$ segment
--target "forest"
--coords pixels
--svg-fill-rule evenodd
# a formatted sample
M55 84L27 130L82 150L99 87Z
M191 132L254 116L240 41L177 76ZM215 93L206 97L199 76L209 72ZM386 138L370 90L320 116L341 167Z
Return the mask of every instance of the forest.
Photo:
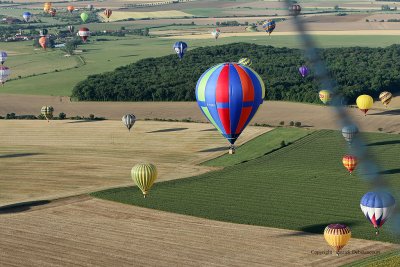
M224 45L198 48L191 50L190 46L182 61L174 54L157 58L147 58L126 66L120 67L111 72L89 76L87 79L77 84L73 90L72 97L77 100L86 101L195 101L195 89L197 81L203 72L214 65L225 62L236 62L243 57L249 57L252 61L251 68L255 70L262 78L266 86L266 100L280 100L315 103L319 103L318 91L323 89L314 78L314 70L310 68L310 74L304 79L299 73L298 68L302 65L310 66L303 56L303 51L298 49L280 48L244 43L236 43ZM381 91L388 91L395 93L400 91L400 45L393 45L385 48L370 48L360 47L319 49L318 52L325 61L330 72L336 81L336 88L347 100L349 104L354 103L357 96L361 94L369 94L376 99Z

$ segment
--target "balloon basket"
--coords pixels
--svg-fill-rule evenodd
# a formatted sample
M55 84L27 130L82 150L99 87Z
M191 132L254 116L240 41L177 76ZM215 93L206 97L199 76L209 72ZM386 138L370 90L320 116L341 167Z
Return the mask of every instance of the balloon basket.
M236 147L232 146L229 148L229 152L227 152L231 155L235 154L235 148Z

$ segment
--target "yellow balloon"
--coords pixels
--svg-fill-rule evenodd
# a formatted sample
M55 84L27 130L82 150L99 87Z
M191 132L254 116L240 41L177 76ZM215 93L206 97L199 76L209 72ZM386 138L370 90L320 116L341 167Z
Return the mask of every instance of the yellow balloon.
M148 192L157 178L158 173L156 168L155 165L151 164L137 164L132 168L131 172L131 176L133 180L143 193L143 194L145 198L148 193Z
M330 91L326 90L321 90L319 93L319 97L321 101L325 104L326 104L331 100L331 96Z
M368 111L373 105L373 98L371 96L367 95L361 95L356 99L356 103L359 109L366 115L366 114Z
M337 255L339 255L339 251L347 244L351 237L351 231L349 227L345 225L341 224L330 224L325 228L324 233L324 237L326 241L335 251Z
M44 5L43 11L44 10L46 12L47 12L51 9L52 5L52 3L50 2L46 2Z
M382 104L386 106L387 108L387 106L391 101L393 97L391 93L386 91L382 92L379 96L380 101L381 99Z

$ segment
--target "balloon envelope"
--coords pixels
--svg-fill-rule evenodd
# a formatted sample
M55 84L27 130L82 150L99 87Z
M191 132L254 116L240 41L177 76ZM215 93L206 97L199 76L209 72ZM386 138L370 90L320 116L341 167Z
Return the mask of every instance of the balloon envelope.
M81 16L81 20L84 22L86 22L89 17L89 15L87 13L83 12L82 14L81 12L80 18Z
M0 54L0 63L3 64L4 64L4 63L6 60L8 56L6 52L5 51L1 51Z
M252 62L250 58L242 58L238 61L238 65L239 64L246 66L251 66L252 64Z
M47 40L45 36L44 36L40 38L39 39L38 41L39 43L43 49L46 49L47 45L47 43L46 45Z
M231 144L232 146L253 117L262 103L265 96L265 86L259 75L253 70L243 65L235 63L223 63L212 67L205 72L200 78L197 83L196 90L196 98L199 106L204 115Z
M349 227L345 225L341 224L330 224L325 228L324 233L324 237L326 241L336 252L338 254L339 251L347 244L351 237L351 231Z
M23 15L23 19L27 22L29 22L32 16L33 15L29 12L24 12Z
M136 117L132 114L127 114L122 117L122 121L125 126L126 126L129 131L130 131L130 130L134 124L136 120Z
M51 106L43 106L41 109L41 114L48 120L52 118L53 116L54 108Z
M290 4L289 11L290 15L296 16L300 14L301 12L301 6L297 4L292 4L291 6Z
M276 26L276 25L275 21L270 19L270 20L264 22L262 27L264 28L267 33L269 33L269 35L273 32Z
M387 106L391 101L393 97L393 95L389 92L385 91L383 92L379 95L379 99L380 99L383 105Z
M356 103L359 109L365 114L367 113L369 109L373 106L373 98L371 96L367 95L361 95L356 99Z
M345 139L348 143L351 143L354 137L359 131L356 125L348 125L342 128L342 134Z
M75 8L73 7L75 6L70 6L72 5L68 6L67 5L67 9L71 14L73 12Z
M309 72L308 68L305 66L301 66L299 69L299 71L301 75L303 78L307 76Z
M0 68L0 83L3 84L6 82L10 74L11 73L9 68L5 66L1 65Z
M321 101L325 104L326 104L331 100L331 96L330 91L326 90L321 90L319 93L319 97Z
M105 9L107 10L103 10L105 11L103 12L106 17L109 18L112 14L112 10L110 9Z
M134 181L139 188L140 188L145 198L157 177L158 174L157 169L154 164L137 164L132 168L131 172L131 176Z
M354 170L356 167L358 162L356 157L351 155L345 155L342 160L342 162L344 166L349 172L351 174Z
M80 28L78 32L78 34L81 38L84 41L82 42L86 42L87 38L90 36L90 30L88 28L84 27L82 28Z
M173 47L174 50L177 54L180 59L182 59L184 55L185 54L188 47L188 46L185 42L179 41L180 42L176 42Z

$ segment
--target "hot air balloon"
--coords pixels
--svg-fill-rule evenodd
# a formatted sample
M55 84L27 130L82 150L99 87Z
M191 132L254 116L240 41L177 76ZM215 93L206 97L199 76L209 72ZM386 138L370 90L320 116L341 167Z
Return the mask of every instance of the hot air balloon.
M72 15L72 13L74 10L75 9L74 6L70 5L66 7L68 8L67 9Z
M385 105L386 108L387 106L390 102L392 100L393 96L390 92L385 91L383 92L379 95L379 99L380 99L383 105Z
M357 165L357 158L355 156L349 155L345 155L342 160L342 162L344 166L349 172L351 175Z
M45 13L49 12L52 6L52 3L50 2L46 2L45 4L44 2L44 7L43 8L44 12L47 12Z
M297 4L292 4L291 6L290 4L289 11L290 15L295 16L299 15L301 12L301 6Z
M271 34L274 30L276 26L276 24L274 20L269 19L269 20L264 22L262 26L269 35L271 35Z
M4 84L7 80L10 74L11 73L9 68L5 66L1 65L0 68L0 82L3 86Z
M265 86L260 76L253 70L246 66L235 63L222 63L212 67L202 74L197 83L196 90L196 96L197 102L202 112L205 116L226 139L230 142L231 146L229 152L234 154L234 143L251 120L262 103L265 96Z
M351 231L349 227L345 225L341 224L330 224L325 228L324 233L324 237L326 241L335 251L337 255L339 255L339 251L345 246L346 246L351 237Z
M243 66L248 66L248 67L252 65L252 62L250 58L241 58L238 62L238 64L245 65Z
M39 38L38 42L45 51L47 47L47 40L45 36L43 36Z
M84 27L82 28L80 28L78 32L78 34L81 38L83 41L84 42L86 43L87 39L90 35L90 32L88 28Z
M81 16L81 20L85 23L89 17L89 15L87 13L83 12L82 14L81 12L80 18Z
M74 27L73 25L69 25L68 27L67 25L67 29L68 29L70 33L73 33L75 28Z
M33 15L29 12L24 12L22 16L24 17L22 18L26 21L24 22L29 22L32 16Z
M52 106L43 106L41 109L41 113L47 120L48 122L52 117L53 119L53 115L54 109Z
M104 13L104 14L107 18L108 20L112 14L112 10L110 9L105 9L103 13Z
M309 72L308 68L307 67L303 65L304 66L299 67L299 72L303 78L307 76Z
M5 51L1 51L0 54L0 63L3 65L6 60L8 56L6 52Z
M52 8L51 8L49 12L49 13L53 18L56 14L56 9Z
M94 8L92 4L88 4L87 7L88 10L93 10L93 8Z
M46 36L48 34L48 30L47 29L43 29L41 30L40 31L40 36Z
M331 96L330 91L326 90L321 90L319 93L319 97L321 101L325 104L326 104L331 100Z
M373 103L373 98L371 96L367 95L361 95L356 99L356 103L358 107L365 115L366 117L366 114L371 107L372 107Z
M174 44L173 48L177 54L180 59L182 59L184 55L186 52L188 46L185 42L179 41Z
M217 40L220 34L220 30L218 29L216 29L212 31L211 34L216 40Z
M358 134L359 131L356 125L348 125L342 128L342 134L346 141L347 141L350 145L355 135Z
M131 172L131 176L134 181L139 188L140 188L143 194L144 198L145 198L148 193L148 192L157 178L158 173L156 167L152 164L137 164L132 168Z
M136 120L136 117L132 114L127 114L122 117L122 121L125 126L126 126L129 131L130 131L130 130L134 124Z
M374 227L376 230L376 235L380 234L379 233L379 229L388 219L392 213L395 207L396 202L394 198L390 193L386 192L368 192L363 196L361 200L360 205L362 211L366 217Z

